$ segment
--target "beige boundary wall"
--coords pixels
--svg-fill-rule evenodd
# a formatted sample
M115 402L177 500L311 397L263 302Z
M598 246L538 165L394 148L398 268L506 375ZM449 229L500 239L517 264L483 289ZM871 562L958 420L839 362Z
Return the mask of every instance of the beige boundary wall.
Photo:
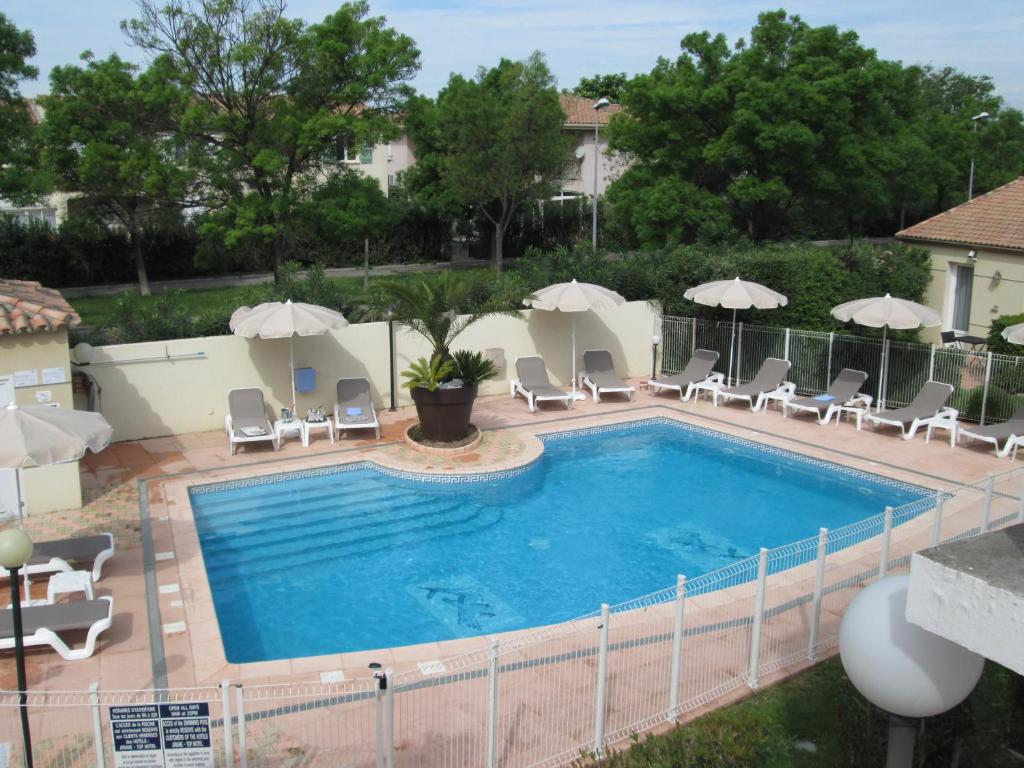
M98 347L87 369L100 383L102 412L114 427L115 442L223 428L229 389L259 386L275 415L291 401L287 340L250 340L233 336L214 337ZM334 386L338 377L359 376L369 378L377 408L387 408L390 396L387 323L354 324L321 337L295 337L294 344L295 365L316 368L316 391L298 395L298 413L320 405L332 410L335 399ZM467 329L458 339L454 348L476 350L500 349L506 361L497 378L481 386L481 394L507 393L516 356L539 354L546 360L554 384L570 384L570 335L573 315L529 310L519 318L499 316L485 318ZM611 311L579 313L576 319L579 360L584 350L598 347L611 350L620 376L641 376L650 374L652 328L657 316L648 302L631 302ZM396 376L413 360L430 352L423 338L395 326ZM411 404L407 390L398 389L398 405ZM174 358L202 353L203 357Z

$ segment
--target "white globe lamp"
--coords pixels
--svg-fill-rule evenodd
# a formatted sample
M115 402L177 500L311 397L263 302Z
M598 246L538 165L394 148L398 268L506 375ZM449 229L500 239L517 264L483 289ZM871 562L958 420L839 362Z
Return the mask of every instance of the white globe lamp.
M845 671L858 691L874 704L898 718L922 718L939 714L955 707L972 692L981 675L985 659L963 647L908 622L905 616L909 575L900 575L882 579L863 590L849 606L842 620L839 633L840 656ZM909 764L913 754L913 730L903 726L903 735L890 728L889 766Z

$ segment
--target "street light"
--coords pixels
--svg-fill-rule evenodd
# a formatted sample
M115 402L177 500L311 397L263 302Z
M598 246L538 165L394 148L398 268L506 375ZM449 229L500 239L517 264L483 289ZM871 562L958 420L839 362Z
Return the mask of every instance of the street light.
M657 349L662 340L660 335L658 333L654 333L651 338L652 348L652 370L651 379L653 380L657 378Z
M972 143L968 196L968 201L972 200L973 192L973 185L975 165L975 150L977 141L976 136L979 122L985 121L990 117L989 113L983 111L976 116L972 117L974 137Z
M27 686L21 613L20 580L19 571L28 561L31 556L33 547L31 539L20 529L8 529L0 533L0 566L8 570L11 593L12 626L15 640L16 661L21 719L22 725L26 768L33 768L33 763L31 741L27 708Z
M610 105L610 101L606 98L602 97L593 106L595 113L594 156L595 154L594 171L594 185L592 203L592 248L596 253L597 247L597 212L598 184L600 149L599 142L599 112Z

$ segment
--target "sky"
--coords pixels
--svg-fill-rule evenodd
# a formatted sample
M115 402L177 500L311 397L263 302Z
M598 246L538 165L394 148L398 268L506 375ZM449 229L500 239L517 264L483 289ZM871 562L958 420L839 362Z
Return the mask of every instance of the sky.
M781 7L815 26L830 24L856 31L864 44L877 50L881 57L910 63L952 66L969 74L993 76L998 93L1013 107L1024 108L1024 0L788 0L605 0L558 2L549 0L371 0L371 14L386 16L390 25L412 37L420 47L422 68L413 84L421 92L433 97L453 72L470 75L481 65L492 66L502 57L521 60L537 49L544 53L562 88L572 88L582 76L623 71L632 74L650 71L659 56L677 57L680 39L687 33L705 30L724 33L731 42L748 35L760 11ZM142 53L126 44L118 22L135 14L134 0L4 0L0 8L19 28L32 30L36 40L39 80L22 84L22 92L29 96L48 91L46 75L56 65L76 62L81 51L88 49L101 58L114 51L131 60L144 61ZM314 23L338 7L338 0L289 0L287 13Z

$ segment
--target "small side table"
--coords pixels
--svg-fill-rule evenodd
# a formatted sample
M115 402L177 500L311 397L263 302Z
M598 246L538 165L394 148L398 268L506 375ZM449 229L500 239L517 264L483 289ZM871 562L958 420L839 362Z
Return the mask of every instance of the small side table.
M770 402L775 402L781 405L796 398L795 385L791 382L784 382L783 385L770 392L763 393L759 399L763 402L762 411L767 412Z
M715 400L717 406L717 400L716 393L725 387L723 383L719 380L708 380L693 384L692 400L696 403L699 399L701 392L705 392L710 397Z
M276 420L274 423L274 430L279 444L288 438L300 438L305 443L303 424L301 420L297 419L293 419L289 421Z
M49 577L47 592L47 602L52 604L57 595L81 592L85 594L86 599L93 600L94 596L92 577L91 573L87 571L73 571L69 572L59 572Z
M950 437L950 446L955 447L959 427L956 415L944 417L934 417L928 423L925 442L929 442L933 429L945 429L949 431Z
M310 443L310 433L319 430L325 430L329 437L332 445L335 443L333 423L329 417L325 417L324 421L315 422L311 422L307 420L302 420L302 439L304 447L308 447Z
M860 404L845 404L836 407L836 426L838 427L841 420L844 414L854 415L856 420L856 430L861 432L863 419L868 410L868 406Z

